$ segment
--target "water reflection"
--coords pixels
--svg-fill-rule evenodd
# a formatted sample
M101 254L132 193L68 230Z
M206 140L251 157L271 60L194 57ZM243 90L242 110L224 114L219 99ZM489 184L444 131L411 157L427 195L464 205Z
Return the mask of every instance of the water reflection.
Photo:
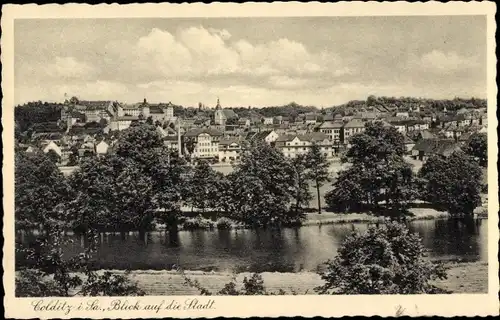
M94 262L97 268L120 269L168 269L179 266L191 270L211 270L239 272L244 271L252 272L275 271L281 272L314 271L326 261L334 257L340 244L344 238L355 230L362 231L368 229L368 224L342 224L304 227L300 228L276 230L242 230L155 232L142 234L134 233L108 233L100 235ZM428 220L412 222L409 229L420 234L427 249L429 258L443 260L462 260L466 261L487 260L487 221L478 220L471 224L467 224L454 220ZM82 237L73 236L75 241L64 248L65 255L69 257L79 253L86 244ZM28 236L20 235L16 241L24 243L29 242Z

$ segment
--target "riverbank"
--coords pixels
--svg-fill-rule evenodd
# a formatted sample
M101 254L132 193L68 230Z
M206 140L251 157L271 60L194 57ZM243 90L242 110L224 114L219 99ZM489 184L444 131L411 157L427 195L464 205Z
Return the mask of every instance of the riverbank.
M433 282L440 288L457 293L488 293L488 267L487 262L457 262L457 263L446 263L448 279ZM141 289L145 291L147 295L199 295L199 291L185 284L183 276L178 271L156 270L139 270L130 272L129 279L136 282ZM277 292L281 289L288 294L315 294L314 288L320 286L324 283L320 276L316 273L310 272L289 273L269 272L260 273L263 279L265 288L269 292ZM250 277L252 273L243 273L235 274L219 272L185 271L184 274L193 281L198 281L201 286L212 292L217 292L234 279L236 279L237 286L241 286L244 277ZM124 271L111 270L114 273L123 275Z
M320 214L316 211L307 213L305 219L302 223L302 226L314 226L340 224L353 223L384 223L389 218L381 216L377 216L367 213L339 213L326 210ZM216 221L198 216L187 219L188 223L180 224L180 230L208 230L221 228L226 229L245 229L245 226L242 224L227 218L220 218ZM409 208L410 215L406 217L408 221L446 219L450 215L445 211L440 211L430 208ZM488 216L486 208L480 207L475 212L474 219L487 219ZM156 224L156 231L166 231L166 226L161 224Z

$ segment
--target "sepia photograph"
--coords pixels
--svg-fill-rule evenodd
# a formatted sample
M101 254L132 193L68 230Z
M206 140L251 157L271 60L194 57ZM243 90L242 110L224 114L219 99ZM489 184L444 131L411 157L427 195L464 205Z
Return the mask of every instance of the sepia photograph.
M12 224L14 298L38 298L29 304L33 311L59 311L65 316L78 309L54 298L169 296L157 309L213 310L216 296L306 296L413 295L487 294L498 290L491 287L491 242L499 240L490 220L498 218L489 203L498 208L496 153L488 155L496 136L496 101L488 78L497 74L490 61L487 14L453 14L273 16L65 17L31 17L12 20L12 86L10 111L12 135L12 181L8 184L12 190ZM140 310L139 302L113 300L108 310Z

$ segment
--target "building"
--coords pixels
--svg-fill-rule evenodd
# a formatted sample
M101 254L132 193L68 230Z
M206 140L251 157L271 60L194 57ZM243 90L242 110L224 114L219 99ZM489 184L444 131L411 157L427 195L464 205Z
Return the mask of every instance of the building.
M318 118L316 114L306 114L304 119L304 123L308 125L311 124L316 124L317 122L317 118Z
M228 162L237 161L241 159L241 154L243 149L240 140L233 138L224 138L219 141L219 162Z
M47 153L52 150L53 151L60 157L62 157L62 151L60 147L53 141L51 141L43 148L43 152L46 153Z
M396 128L397 131L403 134L405 134L407 131L407 121L401 120L391 120L393 121L389 121L389 122L392 126Z
M192 147L192 157L202 159L213 158L219 158L219 142L223 135L220 131L214 129L208 128L204 128L202 129L193 129L186 132L184 136L184 144L185 150L190 151L189 149Z
M263 131L256 133L257 134L253 135L252 140L257 141L263 141L269 144L271 144L275 142L278 139L279 135L273 130L265 130L267 131Z
M338 122L326 121L328 122L323 122L319 127L319 132L321 132L327 135L328 139L334 142L340 142L341 136L341 131L343 126L343 122Z
M411 154L413 158L418 160L425 161L431 156L434 155L448 156L455 151L460 150L460 145L453 140L444 139L446 140L431 139L433 140L421 140L416 143L412 150Z
M110 146L108 146L110 145L103 140L101 141L95 145L96 153L96 154L101 155L107 154Z
M319 146L321 151L327 158L331 158L336 155L335 150L331 141L326 134L318 132L302 135L290 134L281 136L277 139L275 143L275 147L283 153L285 157L293 159L300 155L304 155L308 153L312 146L315 144Z
M132 116L124 115L126 116L112 118L109 125L110 125L110 130L113 131L121 131L129 128L133 121L137 121L140 119L136 116Z
M358 119L353 119L344 125L343 130L342 129L343 134L341 137L342 143L347 144L349 139L355 134L364 132L365 128L365 123Z
M274 122L274 118L272 117L265 117L262 119L262 123L265 125L272 125Z
M224 109L221 107L219 99L217 99L217 104L215 110L214 117L214 121L215 125L221 126L225 126L227 121L232 120L232 119L236 120L238 119L238 115L231 109Z

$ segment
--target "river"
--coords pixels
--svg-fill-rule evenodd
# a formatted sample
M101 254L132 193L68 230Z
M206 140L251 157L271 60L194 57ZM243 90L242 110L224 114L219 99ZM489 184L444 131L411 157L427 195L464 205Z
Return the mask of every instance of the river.
M358 223L316 226L307 226L294 229L272 230L247 230L181 231L177 233L161 232L150 232L141 237L138 233L118 234L101 234L94 262L97 269L170 269L174 267L180 267L186 270L223 271L232 272L284 272L317 271L325 261L335 256L341 242L353 229L366 230L367 224ZM427 250L428 258L436 260L473 261L487 261L487 220L476 220L474 226L467 227L460 222L451 220L422 220L412 222L410 226L411 230L419 233ZM84 246L82 238L75 235L72 244L63 248L67 256L78 254Z

